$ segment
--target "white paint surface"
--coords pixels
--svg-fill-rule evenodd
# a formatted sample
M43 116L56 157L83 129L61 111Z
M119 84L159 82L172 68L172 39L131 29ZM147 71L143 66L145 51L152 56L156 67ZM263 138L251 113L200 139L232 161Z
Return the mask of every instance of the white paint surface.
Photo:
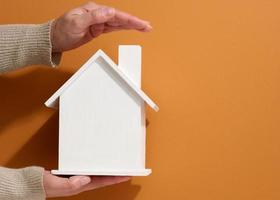
M59 153L59 170L68 171L98 171L119 170L124 171L144 169L143 160L145 153L143 145L145 138L142 131L141 108L143 100L136 95L115 72L111 70L107 63L100 57L87 71L80 76L78 80L61 95L60 100L60 120Z
M63 175L104 175L145 176L151 173L151 169L145 169L146 122L145 111L145 102L157 111L158 109L157 105L141 90L141 47L136 45L121 45L119 48L119 66L116 65L104 52L100 50L93 56L60 88L47 100L45 104L50 107L54 107L59 104L59 170L52 170L52 174Z
M139 170L121 171L114 170L106 171L92 171L66 171L56 170L52 170L51 173L57 175L86 175L103 176L146 176L152 173L151 169L142 169L144 170Z
M97 59L102 58L115 73L129 86L131 90L132 90L141 98L152 108L156 111L160 110L159 109L159 108L143 91L137 86L134 83L125 73L120 70L117 66L102 50L98 50L78 71L68 80L44 103L48 107L54 108L58 107L58 100L61 95L83 74L87 69L91 67L92 63L96 61Z
M142 56L141 51L141 46L137 45L121 45L120 44L119 49L118 66L121 70L123 72L127 75L134 84L140 88L141 88L141 60Z
M138 87L141 88L141 73L142 53L141 46L137 45L120 45L119 48L118 67L123 73L127 75L132 82ZM145 104L143 100L140 107L139 107L141 115L141 125L143 141L142 145L143 155L144 155L142 159L143 166L145 166L145 158L146 138L146 123L145 108ZM137 113L134 114L138 114L138 111Z

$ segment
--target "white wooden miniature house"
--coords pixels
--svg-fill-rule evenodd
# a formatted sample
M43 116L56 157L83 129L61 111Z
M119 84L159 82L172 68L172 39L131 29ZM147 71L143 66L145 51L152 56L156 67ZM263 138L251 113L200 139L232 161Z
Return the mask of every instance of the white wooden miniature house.
M134 45L121 45L119 48L119 58L117 66L102 50L97 51L75 74L45 102L45 106L54 108L59 107L59 155L58 170L52 170L52 174L63 175L118 175L141 176L147 175L151 173L151 169L145 169L145 146L146 140L145 107L145 103L157 111L158 107L141 89L141 47Z

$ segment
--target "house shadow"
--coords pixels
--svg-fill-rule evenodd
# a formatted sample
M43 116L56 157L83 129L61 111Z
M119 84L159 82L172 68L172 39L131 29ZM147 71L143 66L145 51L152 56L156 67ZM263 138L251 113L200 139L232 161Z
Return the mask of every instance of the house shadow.
M0 90L5 94L5 98L0 98L0 108L1 112L0 119L0 132L14 120L25 117L30 113L42 108L44 101L69 78L71 74L66 73L51 69L39 69L35 68L22 75L14 77L0 77ZM34 165L38 166L42 166L46 169L57 169L58 153L58 112L55 112L33 135L9 161L5 165L6 167L17 168ZM133 200L141 190L141 186L132 184L131 182L127 182L91 191L72 197L66 197L63 199L75 200L100 199L104 200L109 199Z
M8 167L15 168L19 168L25 166L32 166L30 165L42 166L48 169L57 169L58 151L58 112L54 113L47 121L34 135L13 157L6 165ZM103 200L110 199L133 200L141 189L140 185L134 185L130 182L127 182L119 184L113 186L102 188L72 197L67 197L66 199L78 200L79 199L98 199Z
M0 104L0 135L6 127L9 127L9 124L29 115L40 109L44 108L44 102L48 99L51 94L71 76L71 74L54 69L45 67L30 67L26 68L5 74L0 74L0 89L1 93Z

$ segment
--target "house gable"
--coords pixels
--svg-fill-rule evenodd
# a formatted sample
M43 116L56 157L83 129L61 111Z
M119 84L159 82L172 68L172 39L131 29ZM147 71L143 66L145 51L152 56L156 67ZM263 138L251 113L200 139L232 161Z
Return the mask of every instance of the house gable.
M77 80L79 76L83 73L95 62L106 62L111 70L115 72L127 85L130 89L131 90L133 91L141 98L150 106L156 111L158 111L159 107L142 91L139 87L135 85L131 79L117 67L117 66L102 50L98 50L80 69L53 94L44 104L48 107L56 108L57 107L59 102L58 100L59 98L71 84Z
M143 144L145 138L142 132L141 108L143 100L132 90L128 86L111 68L102 58L97 58L88 69L75 80L60 97L60 122L59 165L59 169L69 171L76 169L84 171L92 169L101 170L132 169L142 169L144 166L145 150ZM114 166L114 169L109 168Z

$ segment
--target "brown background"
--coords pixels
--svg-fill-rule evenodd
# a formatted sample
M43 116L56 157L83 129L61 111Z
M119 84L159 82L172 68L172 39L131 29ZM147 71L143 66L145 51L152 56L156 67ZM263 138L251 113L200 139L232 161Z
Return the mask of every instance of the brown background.
M159 113L155 113L148 107L148 117L150 122L147 139L147 165L154 170L151 176L135 178L130 182L85 193L76 197L66 198L71 200L104 199L140 200L157 199L210 200L278 200L280 196L280 115L280 0L237 0L233 1L215 0L182 0L170 1L148 0L103 0L98 3L107 4L132 13L151 21L154 28L153 33L143 34L131 31L105 35L78 49L64 54L62 63L58 69L31 67L0 76L0 164L11 167L19 167L33 165L39 165L49 168L56 168L57 150L57 130L58 122L57 113L44 107L43 102L100 47L116 60L118 44L141 44L143 48L143 88L159 105L161 109ZM0 0L0 23L41 23L58 16L65 11L84 2L80 0L50 0L46 1L30 0Z

